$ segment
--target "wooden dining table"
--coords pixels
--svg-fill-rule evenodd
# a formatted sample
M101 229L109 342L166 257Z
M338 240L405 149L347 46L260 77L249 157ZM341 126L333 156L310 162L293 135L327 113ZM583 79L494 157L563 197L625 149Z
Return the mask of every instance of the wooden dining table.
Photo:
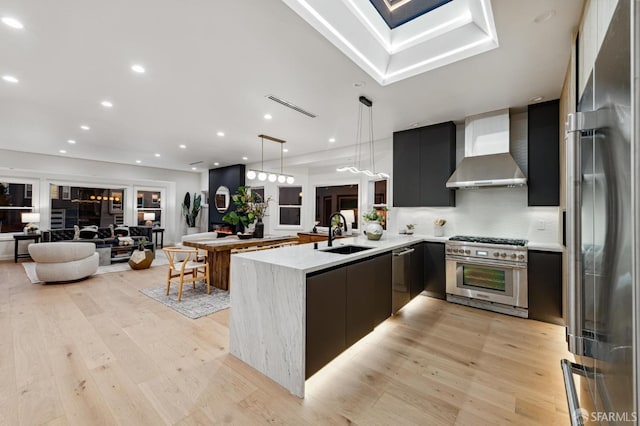
M242 249L251 247L275 245L290 242L298 242L298 236L266 236L262 238L240 239L234 236L221 238L183 241L182 245L207 251L207 261L209 265L210 283L215 287L224 290L229 290L229 284L231 253L232 249Z

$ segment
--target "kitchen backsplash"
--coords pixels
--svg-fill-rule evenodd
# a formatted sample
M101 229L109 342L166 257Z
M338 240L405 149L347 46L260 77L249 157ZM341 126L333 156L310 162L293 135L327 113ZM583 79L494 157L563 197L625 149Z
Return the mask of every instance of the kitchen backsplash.
M470 190L458 190L456 194L456 207L431 208L427 207L413 208L394 208L390 209L389 231L396 233L410 223L415 225L415 234L434 236L434 219L445 219L444 236L452 236L456 234L513 238L524 238L537 243L557 243L561 241L559 226L560 213L558 207L527 207L527 187L521 188L486 188Z

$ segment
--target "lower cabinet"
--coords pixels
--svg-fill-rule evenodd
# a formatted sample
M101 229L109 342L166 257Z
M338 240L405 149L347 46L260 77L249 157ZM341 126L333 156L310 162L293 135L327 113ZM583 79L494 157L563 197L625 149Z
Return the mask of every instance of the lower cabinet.
M389 253L335 269L307 276L306 313L306 355L305 378L308 378L348 347L372 331L374 327L391 315L391 254Z
M428 296L441 299L446 299L446 277L445 254L445 247L444 243L438 243L428 242L424 244L424 290Z
M321 273L307 278L306 301L306 354L305 361L306 365L305 378L309 377L346 349L345 337L346 309L346 293L347 271L346 267Z
M425 270L424 265L425 247L425 243L421 243L410 246L413 251L410 256L410 270L411 272L409 288L410 292L410 300L421 293L425 288L425 283L424 274Z
M375 326L386 319L391 315L391 254L385 255L365 260L347 267L346 314L346 342L347 348L372 331Z
M562 253L530 250L528 252L527 278L528 280L528 305L529 319L537 320L556 324L560 325L564 325L562 309Z

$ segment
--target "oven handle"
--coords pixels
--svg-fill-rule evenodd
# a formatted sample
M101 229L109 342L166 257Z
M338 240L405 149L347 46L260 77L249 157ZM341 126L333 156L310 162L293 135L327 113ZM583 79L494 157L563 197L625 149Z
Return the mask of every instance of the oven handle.
M484 260L475 258L454 256L446 256L446 260L459 262L463 262L470 265L493 266L502 268L515 269L526 269L528 264L517 264L507 261L501 262L497 262L489 260Z

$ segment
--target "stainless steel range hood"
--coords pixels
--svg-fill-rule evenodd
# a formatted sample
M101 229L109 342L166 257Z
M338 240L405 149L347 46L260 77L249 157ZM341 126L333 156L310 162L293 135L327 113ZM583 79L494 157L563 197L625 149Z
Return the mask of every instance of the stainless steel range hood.
M505 109L465 118L465 156L446 183L446 188L463 189L485 187L509 187L526 185L527 179L509 152L509 116L508 109Z

